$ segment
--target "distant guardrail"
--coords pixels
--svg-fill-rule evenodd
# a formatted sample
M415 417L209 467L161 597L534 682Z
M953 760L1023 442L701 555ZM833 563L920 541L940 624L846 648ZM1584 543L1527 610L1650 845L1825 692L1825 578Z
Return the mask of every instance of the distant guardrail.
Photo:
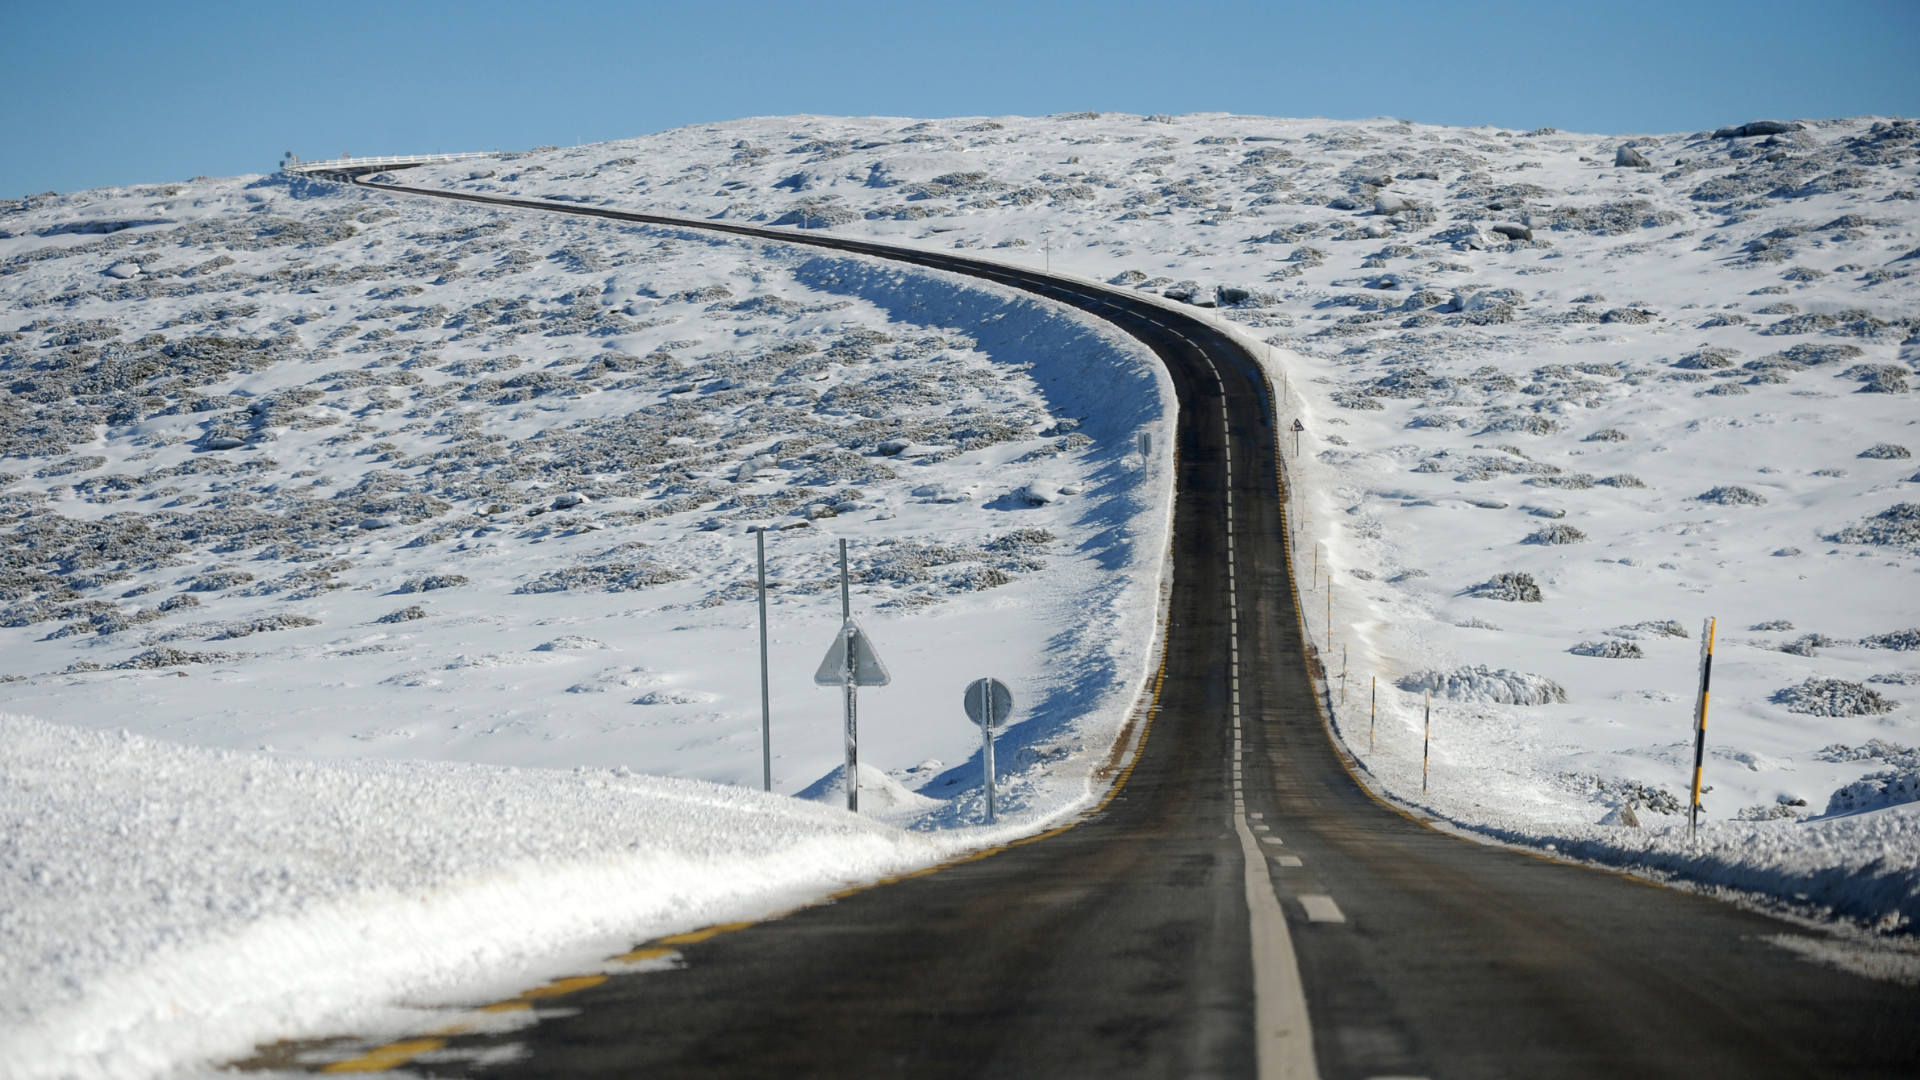
M286 173L314 176L340 176L349 177L407 168L498 156L498 152L474 152L466 153L379 156L371 157L346 157L317 161L303 161L294 159L283 162L281 168Z

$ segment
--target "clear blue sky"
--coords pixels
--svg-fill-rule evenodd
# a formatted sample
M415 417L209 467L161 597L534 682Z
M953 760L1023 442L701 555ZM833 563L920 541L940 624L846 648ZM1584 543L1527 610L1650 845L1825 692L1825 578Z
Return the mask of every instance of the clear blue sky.
M798 112L929 117L1084 110L1176 113L1206 111L1351 118L1390 115L1426 122L1619 133L1689 130L1758 118L1920 113L1920 0L1676 0L1586 3L1363 0L1346 4L1003 1L916 3L681 0L673 3L326 1L5 2L0 52L0 196L271 170L285 149L308 156L526 147L628 137L695 122Z

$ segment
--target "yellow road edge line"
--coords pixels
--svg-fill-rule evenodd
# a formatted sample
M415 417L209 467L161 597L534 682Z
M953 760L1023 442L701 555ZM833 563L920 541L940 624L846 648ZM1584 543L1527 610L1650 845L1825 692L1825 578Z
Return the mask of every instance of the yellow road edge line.
M443 1048L447 1044L445 1039L429 1038L399 1041L375 1048L357 1057L329 1064L319 1071L326 1073L364 1073L383 1072L407 1063L419 1055Z

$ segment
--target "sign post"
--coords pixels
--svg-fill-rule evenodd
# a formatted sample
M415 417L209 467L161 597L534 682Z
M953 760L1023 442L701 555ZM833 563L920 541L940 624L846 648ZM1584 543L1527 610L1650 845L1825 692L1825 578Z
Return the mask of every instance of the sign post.
M770 706L770 697L768 663L768 616L765 549L765 527L756 530L760 632L760 657L763 757L763 790L771 793Z
M1013 699L1010 689L1002 682L989 677L970 683L964 692L963 704L969 718L980 726L982 739L982 756L987 820L989 824L996 822L995 789L996 776L992 728L1005 721L1013 710Z
M815 685L841 687L843 694L845 749L845 778L848 811L858 813L857 686L884 686L890 683L890 676L861 627L851 616L846 539L841 539L840 545L843 624L814 676Z

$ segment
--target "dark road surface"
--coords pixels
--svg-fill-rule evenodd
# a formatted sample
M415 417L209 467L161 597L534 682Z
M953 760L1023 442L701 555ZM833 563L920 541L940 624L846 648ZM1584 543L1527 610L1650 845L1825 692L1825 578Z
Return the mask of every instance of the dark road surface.
M507 1035L450 1037L448 1051L520 1043L517 1060L418 1061L410 1068L437 1075L553 1077L1306 1077L1888 1077L1920 1077L1920 990L1867 980L1804 961L1765 940L1795 927L1703 897L1447 836L1372 800L1351 777L1329 737L1307 669L1283 533L1269 387L1252 357L1205 322L1129 296L1026 270L828 236L388 186L394 192L815 244L987 278L1091 311L1145 342L1166 362L1179 396L1177 501L1168 645L1158 709L1130 777L1102 813L1056 835L695 942L674 942L685 968L614 977L556 1000L572 1012ZM1312 1043L1288 1025L1287 986L1303 986ZM1287 933L1261 938L1260 897L1277 897Z

